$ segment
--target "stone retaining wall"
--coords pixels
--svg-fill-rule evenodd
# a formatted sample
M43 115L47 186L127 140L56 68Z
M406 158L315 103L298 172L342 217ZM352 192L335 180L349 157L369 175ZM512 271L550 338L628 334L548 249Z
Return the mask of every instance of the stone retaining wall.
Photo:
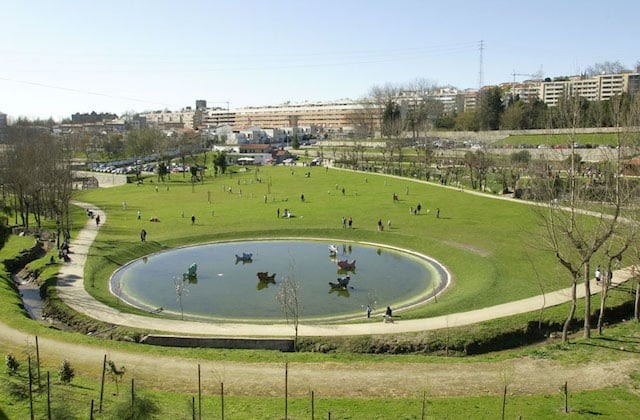
M209 337L192 337L172 336L148 335L141 340L141 343L146 344L162 346L179 347L208 348L243 349L253 349L276 350L284 352L290 352L294 351L294 340L290 339L230 338L219 337L215 338Z

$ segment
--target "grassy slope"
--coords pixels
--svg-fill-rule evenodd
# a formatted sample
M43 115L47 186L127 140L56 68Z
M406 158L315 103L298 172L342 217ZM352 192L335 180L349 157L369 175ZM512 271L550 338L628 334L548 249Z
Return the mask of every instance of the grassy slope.
M146 218L146 211L154 207L143 207L151 204L150 200L135 200L136 187L129 186L118 190L100 191L109 194L113 204L103 200L104 206L109 212L109 221L103 233L107 239L100 238L99 254L110 250L109 258L117 257L126 260L127 254L131 251L146 253L167 245L174 245L191 240L210 240L210 235L215 238L232 235L231 231L220 228L211 233L198 213L200 226L192 227L186 222L169 229L163 224L153 233L160 236L163 240L139 251L140 244L137 239L138 226L135 217L135 205L140 205ZM330 232L337 236L347 234L364 239L384 237L411 248L439 251L447 258L447 264L453 264L457 261L466 263L465 254L472 255L477 253L465 251L457 246L440 248L436 238L439 234L442 240L452 240L446 232L442 232L433 216L423 216L429 228L428 241L410 237L405 231L412 229L401 223L422 223L421 217L408 216L408 206L413 204L406 199L419 194L424 207L436 207L428 204L432 201L443 208L443 216L447 216L445 205L438 204L442 200L450 205L463 206L468 203L456 201L456 196L465 196L454 192L452 197L444 197L439 190L432 187L422 191L415 190L415 185L404 182L389 180L385 188L396 188L403 201L394 205L391 201L389 193L381 193L381 201L388 200L392 205L379 205L383 208L393 217L394 225L398 226L398 231L380 233L375 232L375 222L378 216L369 215L369 220L373 220L370 228L345 232L339 227L339 219L343 212L335 212L324 220L337 225ZM417 390L418 397L414 399L374 400L369 399L355 400L348 399L342 400L323 401L320 396L316 396L316 415L330 411L336 416L355 418L385 418L386 413L393 411L401 418L414 418L419 415L421 403L421 391ZM617 414L631 413L637 403L637 395L624 388L615 388L572 395L571 406L574 412L581 415L598 414L613 416ZM437 417L449 417L454 418L458 415L466 417L476 412L479 416L494 412L497 417L500 411L500 399L496 397L470 397L447 399L437 398L428 400L427 413ZM226 397L226 413L228 418L280 418L282 409L282 400L277 398L267 398ZM559 395L509 397L506 414L519 415L534 414L536 418L555 418L562 404ZM59 388L54 395L66 395L70 406L77 410L78 415L87 411L83 405L88 405L90 398L96 398L99 383L79 377L77 386ZM0 292L3 304L0 308L0 313L3 321L13 318L12 324L17 323L35 333L43 332L42 328L31 321L26 320L25 315L16 310L19 305L19 300L4 281ZM261 352L238 352L212 351L200 351L171 349L171 354L195 358L230 358L234 360L268 360L256 353ZM153 392L152 395L158 399L165 415L170 414L184 417L188 411L186 407L189 397L183 394L170 394ZM24 418L29 404L19 403L3 394L0 397L0 407L9 418ZM468 243L473 240L473 246L479 248L482 244L493 250L491 241L483 240L481 227L489 222L485 220L475 225L470 231L476 230L480 231L469 236L466 232L459 233L458 243ZM49 331L49 334L59 335L67 340L97 344L104 348L112 345L118 348L134 348L130 343L110 343L76 335L72 335ZM290 413L299 418L309 417L309 399L291 399ZM548 358L563 358L567 356L566 351L551 348L546 350L530 350L529 353ZM578 361L591 357L610 357L603 349L595 353L592 345L582 347L583 351L573 352L583 355L577 357ZM250 208L264 210L264 205L275 220L275 206L285 207L281 201L265 205L263 201L259 204L255 204ZM307 207L311 202L303 204L291 200L286 204L300 215L299 208L304 208L304 215L315 214L311 211L307 212ZM252 213L232 203L226 204L220 199L220 208L228 211L236 210L242 215ZM316 360L349 361L351 357L336 360L335 355L318 355L306 355L307 360ZM219 408L215 396L209 395L205 402L205 408L211 412ZM11 241L24 239L13 238L2 251L18 250L24 248L24 244ZM172 218L180 223L179 213L173 215L165 208L166 213L154 213L165 220ZM431 357L409 356L401 359L409 361L428 361ZM353 219L359 220L356 215L367 217L357 206L352 206ZM456 297L451 292L444 300L448 302L449 307L455 307ZM461 253L460 260L451 259L446 254L447 250ZM357 356L354 360L368 360L373 363L381 358L366 356ZM295 229L286 229L281 233L285 235L305 231L295 226ZM637 335L637 328L621 332L622 337ZM330 200L348 200L350 189L347 189L347 195L343 198L339 195L331 195ZM176 231L190 233L185 238L176 240L174 236ZM156 193L150 188L153 193L147 196L161 195L163 203L167 201L166 191ZM186 200L179 206L175 205L176 200L172 200L171 211L175 212L178 208L185 207ZM129 206L127 212L121 211L121 202L124 196ZM245 235L251 236L253 232L265 232L255 227L244 231ZM486 270L490 272L497 270L498 261L493 261ZM83 214L79 213L75 216L78 226L85 221ZM470 212L452 207L453 213L459 216ZM182 193L182 197L188 197L192 194L190 185ZM105 258L101 255L93 262L99 266L103 264ZM314 194L305 189L306 200L311 201ZM408 197L403 195L405 185L410 185L410 193ZM201 207L208 208L206 193L201 194L205 202ZM231 196L230 200L247 200L247 197ZM116 227L118 216L123 220L124 226ZM469 280L464 284L471 285L476 277L469 275ZM349 180L348 173L340 181L346 185ZM301 222L299 218L275 223ZM462 281L457 267L455 271L458 283ZM359 191L358 198L350 198L356 202L365 194ZM42 394L38 408L43 412ZM179 187L172 185L169 192L174 192ZM164 350L153 349L147 351L163 353ZM4 385L7 379L2 375L0 382ZM369 176L369 183L373 183L376 177ZM477 259L481 264L486 257L478 257ZM320 227L315 227L313 233L321 231ZM270 223L267 216L261 223ZM500 355L489 355L489 359L495 358ZM192 232L195 228L206 232ZM249 187L243 187L244 196ZM472 273L474 269L461 271ZM324 215L315 215L321 219ZM314 172L311 177L319 175ZM282 357L276 356L279 362ZM123 240L131 235L131 239ZM502 213L495 216L500 218ZM194 208L194 212L201 208ZM360 227L357 221L356 228ZM406 214L405 220L402 213Z
M573 141L578 142L581 146L590 145L595 147L601 145L615 145L617 142L615 133L597 133L595 134L576 134L574 138L566 134L560 134L556 135L552 134L530 135L511 135L504 139L492 143L492 145L498 146L503 145L511 145L516 146L526 144L535 146L540 145L546 145L550 146L557 145L566 145Z
M526 205L483 198L448 189L370 174L358 174L321 168L265 168L259 171L211 179L194 188L179 175L156 192L155 185L148 182L143 186L128 185L120 188L82 192L76 197L107 210L108 222L100 232L86 269L88 290L104 302L112 299L106 290L106 279L115 268L134 258L168 247L240 237L247 238L280 236L323 237L384 243L407 248L427 254L442 262L453 274L455 283L465 287L454 287L439 300L440 304L426 306L407 315L415 318L488 306L537 294L540 290L535 279L539 276L547 280L565 275L556 269L551 255L540 248L534 234L537 221L531 209ZM288 207L299 217L286 220L276 218L276 209ZM392 221L393 228L384 232L375 231L378 218ZM341 229L342 216L354 218L354 230ZM141 227L148 231L148 244L140 244L139 235ZM422 215L414 216L409 213L419 202L423 206ZM394 203L391 196L396 191L401 201ZM191 226L190 217L193 213L197 219L196 226ZM150 216L159 217L160 223L149 223ZM137 210L142 212L142 221L136 219ZM441 218L435 218L436 208L440 208ZM306 198L303 204L298 197L304 193ZM122 209L122 201L127 201L127 210ZM552 282L551 288L560 287L559 283ZM262 183L255 182L256 177L262 178ZM303 176L309 170L311 177ZM233 193L225 192L231 186Z

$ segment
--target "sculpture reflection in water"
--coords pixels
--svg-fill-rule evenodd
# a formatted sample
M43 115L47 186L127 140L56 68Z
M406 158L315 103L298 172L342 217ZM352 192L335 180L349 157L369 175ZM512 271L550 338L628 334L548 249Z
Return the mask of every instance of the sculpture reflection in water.
M257 275L259 282L258 280L257 290L261 290L268 287L269 284L276 284L275 280L276 272L269 276L268 272L258 272Z

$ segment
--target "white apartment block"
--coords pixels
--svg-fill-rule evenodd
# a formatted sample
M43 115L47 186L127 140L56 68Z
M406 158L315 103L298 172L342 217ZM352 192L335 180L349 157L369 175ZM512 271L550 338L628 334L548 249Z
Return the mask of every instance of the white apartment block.
M212 109L207 109L202 111L203 113L202 124L207 127L215 127L223 125L235 125L236 117L236 112L234 111L218 108L214 108Z
M428 99L433 99L442 103L443 105L443 111L445 114L449 114L458 110L460 105L460 101L459 100L460 96L458 90L453 88L442 88L430 92L426 95Z
M541 87L539 98L549 106L555 106L563 98L578 96L586 99L590 101L608 100L615 96L625 93L635 93L640 91L640 73L622 73L620 74L610 74L598 75L588 78L580 76L576 76L550 81L540 82Z
M148 126L162 129L165 128L195 128L194 123L196 116L196 112L189 107L188 107L180 111L173 111L165 110L142 113L139 115L145 118Z

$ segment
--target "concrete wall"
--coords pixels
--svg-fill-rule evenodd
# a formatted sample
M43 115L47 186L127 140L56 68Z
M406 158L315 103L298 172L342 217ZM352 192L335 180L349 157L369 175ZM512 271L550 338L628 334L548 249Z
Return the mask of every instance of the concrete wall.
M278 350L284 352L290 352L294 351L294 340L290 339L271 339L249 338L229 338L191 337L171 336L149 335L141 339L141 343L161 346L180 347L209 348L244 349L255 349Z
M77 176L84 177L95 177L98 181L98 185L100 188L118 186L123 185L127 183L127 176L119 174L110 174L98 172L84 171L73 171Z

